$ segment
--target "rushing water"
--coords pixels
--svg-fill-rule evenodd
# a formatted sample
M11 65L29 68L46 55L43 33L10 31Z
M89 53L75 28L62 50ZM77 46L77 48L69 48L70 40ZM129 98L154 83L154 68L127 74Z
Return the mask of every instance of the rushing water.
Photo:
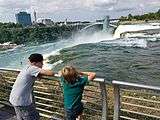
M45 64L45 67L54 67L53 69L56 71L60 70L64 65L72 65L83 71L95 71L99 77L103 77L110 81L113 80L119 80L124 81L135 82L154 85L160 85L160 39L159 35L153 35L149 37L145 35L138 37L130 38L116 39L109 35L103 33L98 33L88 37L87 36L83 37L78 37L75 39L61 40L57 42L53 43L47 43L47 44L28 47L21 47L11 50L0 52L0 67L13 68L22 68L27 63L27 59L30 54L36 52L41 53L46 57L51 56L48 61L53 64Z

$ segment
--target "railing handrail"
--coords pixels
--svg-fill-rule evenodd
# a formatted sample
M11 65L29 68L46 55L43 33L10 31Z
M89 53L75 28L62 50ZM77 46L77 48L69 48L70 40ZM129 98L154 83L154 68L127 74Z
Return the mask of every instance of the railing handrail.
M11 71L20 72L20 69L16 69L8 68L0 68L1 71Z
M124 89L122 88L127 87L131 88L140 89L151 90L155 92L160 91L160 87L156 86L149 85L139 84L127 82L113 80L112 83L112 84L114 88L114 120L119 120L120 116L121 118L120 113L121 109L120 107L122 103L121 100L121 88ZM134 106L133 105L135 106L133 107L137 106L135 107L139 106L137 107L143 107L139 105L129 104L131 103L127 104L130 105ZM150 114L144 114L142 115L149 116L150 116ZM153 116L152 114L152 117L157 118L160 116ZM148 109L150 107L144 107ZM136 113L138 113L137 111Z
M100 85L102 101L102 119L100 120L108 120L108 111L107 94L107 87L105 86L109 85L113 85L114 91L114 120L119 120L120 116L120 112L121 108L120 110L121 102L120 100L121 96L121 89L123 89L125 87L133 88L138 89L151 90L155 92L160 91L160 87L158 86L147 85L135 83L120 81L113 80L112 82L107 81L106 82L104 78L95 78L93 82L98 82ZM0 73L1 71L20 72L20 70L18 69L2 68L0 68ZM59 77L57 73L55 76L56 77L43 76L42 78L46 79L47 80L53 80L53 78L55 78ZM146 116L150 114L144 114ZM153 116L157 118L159 116ZM132 105L131 103L130 105Z
M158 86L147 85L135 83L120 81L114 80L111 82L113 85L117 85L126 86L140 88L153 90L160 91L160 87ZM0 68L0 70L5 71L11 71L20 72L20 70L19 69L5 68ZM92 81L99 82L104 82L108 84L110 82L105 82L105 79L103 78L96 78ZM59 75L57 74L55 74L55 77L59 77Z
M102 113L101 117L102 119L100 120L107 120L108 118L108 106L107 99L106 84L104 83L104 79L102 78L96 78L92 81L94 82L98 82L95 84L99 83L100 87L101 95L102 107L101 105L102 109ZM5 68L0 68L0 72L16 72L18 73L22 70L17 69ZM57 74L54 75L56 76L51 77L53 76L44 76L40 77L43 79L44 77L44 80L49 80L53 81L51 80L56 80L55 78L61 77ZM44 111L47 111L49 114L53 111L48 110L41 109L42 112ZM45 92L38 92L38 89L37 91L33 91L37 94L37 93L42 94L42 93L44 94ZM42 114L41 112L42 117L43 116L46 116L46 114ZM40 104L43 105L47 106L46 104L42 103ZM48 95L50 94L51 96L51 93L45 93ZM37 104L39 104L38 102Z
M113 80L112 83L114 85L126 86L130 87L134 87L138 88L147 89L151 90L160 91L160 87L158 86L147 85L134 83L128 82L119 81Z
M0 68L0 71L7 71L14 72L12 71L19 72L20 72L20 69L16 69L8 68ZM106 80L103 78L96 78L92 81L97 82L104 82ZM61 77L57 74L53 75L56 77Z

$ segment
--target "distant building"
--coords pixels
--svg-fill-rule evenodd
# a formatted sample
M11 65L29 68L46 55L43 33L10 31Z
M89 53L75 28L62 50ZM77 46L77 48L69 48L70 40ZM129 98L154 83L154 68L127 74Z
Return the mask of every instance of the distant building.
M56 22L55 24L62 26L63 25L72 26L76 25L80 25L89 24L91 22L85 21L84 22L78 21L67 21L67 19L64 21Z
M67 25L67 19L65 19L64 24L65 25Z
M43 18L42 23L46 25L50 25L54 23L53 22L51 19L44 19Z
M25 12L20 12L14 16L16 16L16 22L23 25L24 26L30 26L32 24L31 19L31 15L29 13Z
M33 14L34 14L34 21L36 24L37 20L37 14L35 10Z
M52 19L46 18L39 18L38 20L37 18L37 23L41 23L45 25L52 25L53 23Z

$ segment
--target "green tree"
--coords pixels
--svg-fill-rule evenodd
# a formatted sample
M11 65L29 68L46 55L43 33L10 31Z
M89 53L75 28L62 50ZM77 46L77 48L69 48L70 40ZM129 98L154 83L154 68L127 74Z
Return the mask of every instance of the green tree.
M128 20L130 21L134 18L133 17L130 13L128 16Z
M1 29L0 32L0 43L8 42L11 41L12 37L12 35L10 31L6 29Z

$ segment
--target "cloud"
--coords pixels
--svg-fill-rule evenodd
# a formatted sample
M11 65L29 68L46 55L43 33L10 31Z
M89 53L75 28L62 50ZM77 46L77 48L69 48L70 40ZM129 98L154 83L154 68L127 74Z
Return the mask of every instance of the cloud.
M0 0L0 7L4 9L11 9L24 8L28 8L29 10L30 6L30 1L29 0L23 1L25 0Z
M20 11L29 11L30 9L31 4L30 6L30 0L24 0L26 1L22 0L0 0L0 19L1 17L0 21L2 22L6 21L5 22L13 21L11 22L15 21L15 14Z
M127 7L129 8L120 8L113 10L116 12L120 12L129 11L137 9L132 7L132 8Z
M96 0L95 5L96 6L102 7L101 6L103 7L104 6L112 6L117 4L118 0Z
M20 11L27 11L31 13L35 10L37 11L37 15L39 15L41 17L49 17L51 16L57 18L62 18L68 16L68 17L72 16L74 19L77 14L79 19L82 15L82 17L87 18L89 19L97 16L105 14L109 14L112 13L113 16L119 14L124 13L128 13L132 12L136 14L136 12L141 11L146 11L146 9L150 10L154 10L158 8L159 5L160 7L160 0L0 0L0 18L6 18L3 16L11 16L10 19L15 19L14 16L14 14ZM118 14L114 14L113 15L114 12Z
M90 8L99 7L111 7L116 4L117 4L117 1L119 0L82 0L82 2L86 4L83 5Z
M156 1L152 1L147 4L150 5L154 7L160 7L160 1L158 0Z
M66 0L68 1L64 0L32 0L32 3L36 4L31 6L33 6L32 8L38 9L39 12L44 13L57 11L64 10L64 11L68 10L85 9L95 10L96 9L108 7L109 8L113 7L117 2L117 0Z

